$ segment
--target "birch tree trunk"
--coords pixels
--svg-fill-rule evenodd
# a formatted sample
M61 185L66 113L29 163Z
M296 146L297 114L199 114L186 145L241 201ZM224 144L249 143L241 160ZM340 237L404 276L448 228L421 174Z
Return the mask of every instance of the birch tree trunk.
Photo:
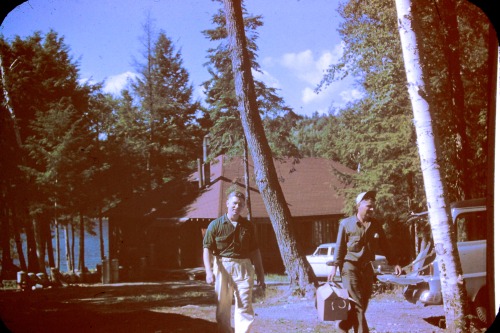
M413 110L416 133L430 221L439 268L447 328L451 332L468 332L465 319L466 311L466 295L458 253L457 245L452 236L452 223L447 208L441 174L437 160L436 142L433 130L431 115L426 97L425 87L416 36L411 21L416 19L411 16L411 0L396 0L399 30L408 84L408 88Z
M13 128L18 146L20 149L22 146L22 141L20 133L19 127L15 113L11 105L10 99L10 95L7 89L7 84L6 73L4 69L3 58L0 53L0 76L2 84L3 90L4 100L4 104L8 111L13 125Z
M273 162L271 151L265 135L256 100L255 89L247 48L240 0L224 0L224 4L229 45L231 50L232 66L235 84L235 90L242 124L254 165L255 179L272 223L285 267L294 287L304 295L312 296L317 282L311 267L304 257L300 255L297 242L293 231L292 218L281 189Z

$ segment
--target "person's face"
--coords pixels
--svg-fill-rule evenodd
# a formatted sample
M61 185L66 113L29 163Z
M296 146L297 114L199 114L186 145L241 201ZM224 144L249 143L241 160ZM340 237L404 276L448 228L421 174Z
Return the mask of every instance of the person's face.
M361 201L358 207L358 217L362 220L368 220L373 217L374 217L375 211L375 200L371 199L366 199Z
M226 204L228 211L228 213L229 217L233 217L237 218L241 213L241 212L245 206L245 203L243 199L235 196L231 196L227 201Z

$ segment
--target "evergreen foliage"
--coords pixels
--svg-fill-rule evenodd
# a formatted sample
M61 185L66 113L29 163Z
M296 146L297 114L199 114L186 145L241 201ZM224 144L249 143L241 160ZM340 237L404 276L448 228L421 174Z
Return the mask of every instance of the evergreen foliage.
M191 101L194 88L189 84L189 74L183 66L180 51L176 51L172 42L162 31L145 52L145 62L138 66L141 74L133 86L135 94L141 102L140 112L147 125L145 129L148 136L143 138L147 154L145 166L151 177L151 189L191 170L199 150L201 133L196 123L196 113L201 111L199 103ZM147 41L151 39L152 31L146 29Z
M295 133L295 140L301 143L300 149L302 153L331 158L359 171L350 181L354 189L346 191L348 198L353 198L361 190L375 189L379 192L378 199L383 217L389 221L397 221L410 212L426 210L422 179L412 120L412 112L407 90L397 26L394 2L387 0L378 0L368 3L347 0L340 5L339 12L344 20L339 30L345 45L343 57L330 67L318 89L322 89L330 83L350 75L357 78L357 87L363 91L365 97L341 110L332 110L332 116L305 119L298 124ZM488 25L486 19L466 1L459 1L457 5L459 40L452 45L446 45L442 30L450 24L439 19L439 8L431 6L418 6L421 24L419 32L420 46L425 55L426 70L430 78L428 96L437 115L436 129L441 143L440 166L444 170L446 190L449 201L485 196L486 186L486 115L487 55ZM457 97L453 100L451 77L447 49L459 46L461 79L464 87L464 108L463 113L456 109ZM464 116L466 139L460 137L458 118ZM467 151L464 146L467 142L470 147Z
M9 94L11 117L16 119L21 139L13 153L18 163L17 168L22 173L10 184L15 186L7 190L6 196L12 205L2 212L7 220L17 217L24 222L17 226L18 230L24 227L27 233L34 232L34 238L28 235L27 240L36 239L37 253L44 253L45 242L50 235L47 231L54 207L59 209L59 215L80 212L86 209L90 182L98 167L92 161L95 145L92 135L88 110L89 95L93 87L78 84L78 68L69 55L69 49L55 31L51 31L42 37L39 32L23 40L17 37L10 43L2 39L2 57L5 76L4 94ZM28 254L28 267L44 271L44 260L38 257L38 264L34 263L34 257ZM35 244L28 244L28 251L34 251ZM12 174L6 174L7 183Z
M43 36L38 32L24 39L17 37L12 41L0 40L3 79L0 111L2 130L1 148L13 153L7 160L3 153L0 165L2 172L2 199L5 204L1 211L2 228L26 232L28 241L28 269L35 272L44 271L44 261L36 253L44 256L45 244L51 242L50 225L56 221L64 226L71 223L73 233L77 223L80 243L84 245L83 230L94 234L95 219L126 197L153 189L173 179L185 176L194 169L194 163L201 147L203 111L198 102L192 102L193 87L189 84L189 75L183 66L180 51L176 51L172 42L162 31L146 50L147 62L142 65L141 75L132 85L133 91L123 90L120 99L104 94L100 84L79 83L78 64L72 60L63 38L52 31ZM79 270L84 269L85 260L82 254L83 245L80 249ZM52 249L48 246L49 265L54 266ZM71 261L68 266L74 268L74 251L66 255ZM4 250L7 259L2 261L11 263L10 251ZM11 245L2 240L2 250ZM16 140L16 128L20 134L20 140Z
M234 86L234 77L231 66L231 56L227 41L226 22L223 10L219 9L212 19L215 28L204 30L203 34L211 41L220 43L214 48L209 48L206 66L211 76L209 80L203 83L206 95L206 102L209 106L210 124L210 152L211 158L223 153L230 156L241 155L244 149L243 133ZM284 102L282 98L278 96L277 88L269 87L259 80L254 80L258 106L266 131L266 135L275 156L297 156L298 152L290 136L291 130L299 118ZM260 66L257 61L257 28L263 25L261 16L250 15L243 6L244 23L247 41L247 47L253 72L261 72Z
M93 227L91 220L126 197L156 188L193 170L196 157L200 156L202 136L210 131L212 156L224 153L231 155L241 154L244 148L243 133L234 86L224 15L221 9L213 17L214 28L202 31L216 46L208 50L206 67L211 77L204 84L208 111L194 101L188 73L183 66L181 53L164 32L155 33L148 21L145 25L143 61L138 63L139 76L118 98L103 94L101 84L79 82L78 63L72 59L63 37L52 31L43 36L38 32L23 39L6 40L0 36L0 52L3 76L0 98L0 153L1 230L18 239L19 232L25 232L28 243L28 269L38 270L35 241L55 219L65 227L81 214L89 232ZM313 156L330 158L360 171L352 177L343 176L354 187L345 193L350 202L359 191L374 189L378 191L378 204L383 218L389 222L397 221L412 211L425 210L425 200L398 33L393 0L375 0L368 2L346 0L338 7L343 20L339 30L345 46L343 57L329 69L318 89L351 74L365 97L341 110L332 110L329 116L302 117L295 114L278 95L279 91L257 80L255 84L258 107L274 156ZM453 20L441 20L442 8L419 5L421 46L426 64L428 94L437 119L435 132L439 135L441 150L439 154L449 201L484 196L486 191L487 133L488 23L486 17L465 0L457 1L457 29L459 38L451 43L442 32L453 33ZM257 29L264 24L262 17L249 15L243 7L248 49L254 73L261 71L257 59ZM10 259L5 237L1 238L3 274ZM457 49L462 95L450 57ZM458 108L459 98L463 100L463 110Z

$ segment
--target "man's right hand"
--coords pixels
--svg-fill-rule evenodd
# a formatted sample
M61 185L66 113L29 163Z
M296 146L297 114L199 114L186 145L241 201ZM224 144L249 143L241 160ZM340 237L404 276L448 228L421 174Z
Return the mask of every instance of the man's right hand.
M330 273L327 278L327 281L333 281L337 271L337 266L332 266L332 269Z

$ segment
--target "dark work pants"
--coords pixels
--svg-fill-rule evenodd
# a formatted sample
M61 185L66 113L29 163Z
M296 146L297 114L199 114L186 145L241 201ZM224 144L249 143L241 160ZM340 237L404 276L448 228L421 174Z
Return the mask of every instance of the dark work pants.
M368 263L360 265L352 262L344 262L342 273L342 283L344 288L348 290L349 296L355 301L351 303L351 309L349 312L347 320L340 323L340 326L346 329L353 328L356 333L369 333L368 326L365 315L372 292L373 288L374 272L371 264Z

